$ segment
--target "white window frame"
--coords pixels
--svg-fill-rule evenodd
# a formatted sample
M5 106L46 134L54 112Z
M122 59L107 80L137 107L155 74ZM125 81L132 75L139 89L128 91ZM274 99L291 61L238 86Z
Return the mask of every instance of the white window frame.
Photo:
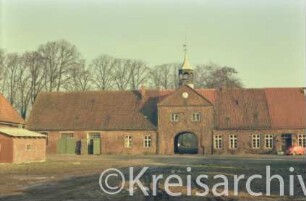
M266 134L265 137L265 148L268 149L273 149L274 143L274 135L272 134Z
M261 146L261 135L259 134L253 134L252 137L252 148L255 149L259 149Z
M222 135L215 135L214 138L214 148L217 149L222 149L223 145L222 141L223 143Z
M232 149L237 149L238 148L237 135L230 135L229 140L229 148Z
M306 148L306 134L298 134L298 142L299 146L301 146L305 148Z
M125 135L124 140L124 147L127 148L132 148L132 136L130 135Z
M171 113L170 118L171 122L178 122L179 120L179 113Z
M144 138L144 148L151 148L152 146L152 140L151 135L145 135Z
M195 112L197 113L193 113L192 116L192 121L195 122L200 122L201 120L201 113L199 112Z

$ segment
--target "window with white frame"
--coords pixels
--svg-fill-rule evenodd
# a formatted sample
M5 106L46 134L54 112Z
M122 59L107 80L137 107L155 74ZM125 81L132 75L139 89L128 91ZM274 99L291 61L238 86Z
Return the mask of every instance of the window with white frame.
M298 142L299 146L301 146L305 148L306 146L306 134L299 134L298 137Z
M230 135L229 142L229 148L232 149L237 149L237 136L235 135Z
M217 149L222 149L222 136L220 135L215 135L214 138L214 148Z
M259 148L260 148L260 135L258 134L253 134L252 137L252 148L256 149Z
M171 118L171 122L178 122L179 120L179 114L177 113L172 113L170 117Z
M193 113L192 117L192 121L197 122L199 122L201 119L201 113L197 112L198 113Z
M125 148L131 148L132 146L132 136L130 135L126 135L124 140L124 144Z
M273 135L272 134L268 134L266 135L265 136L265 148L272 149L273 147Z
M150 135L146 135L145 137L144 135L144 147L146 148L150 148L152 145L152 140Z

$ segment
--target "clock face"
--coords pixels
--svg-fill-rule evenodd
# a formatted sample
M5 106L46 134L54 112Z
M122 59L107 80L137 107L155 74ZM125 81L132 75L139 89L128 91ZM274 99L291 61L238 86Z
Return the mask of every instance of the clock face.
M189 94L187 92L183 92L182 95L182 97L186 99L187 97L188 99Z
M188 79L189 75L188 77L188 74L184 74L183 77L184 79Z

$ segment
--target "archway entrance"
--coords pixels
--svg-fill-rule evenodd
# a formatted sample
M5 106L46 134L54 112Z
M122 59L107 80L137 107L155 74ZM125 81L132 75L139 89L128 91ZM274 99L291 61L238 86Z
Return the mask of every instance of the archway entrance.
M174 153L179 154L197 154L198 152L198 140L197 136L193 133L188 132L184 132L176 135L176 136L174 139Z

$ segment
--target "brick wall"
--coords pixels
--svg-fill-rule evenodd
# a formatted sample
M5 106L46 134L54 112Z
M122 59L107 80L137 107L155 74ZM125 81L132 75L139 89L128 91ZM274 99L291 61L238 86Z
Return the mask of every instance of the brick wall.
M13 153L12 138L9 137L5 135L0 134L0 163L12 163L13 161Z
M101 134L102 146L101 144L102 153L109 154L156 154L156 132L152 131L102 131ZM132 147L127 149L124 145L124 138L128 135L132 136ZM145 148L144 145L144 136L146 135L150 135L151 137L151 147L149 148Z
M214 149L213 154L275 154L280 151L282 151L282 139L281 134L292 134L292 144L298 143L297 139L299 134L305 133L303 129L296 129L294 130L214 130L213 132L214 136L218 135L222 135L222 149ZM273 148L271 149L265 148L265 134L273 134ZM260 148L252 148L252 134L260 134ZM238 145L237 149L230 149L229 139L231 135L237 135L237 145Z
M56 154L57 150L57 142L61 137L62 134L69 133L73 133L73 135L76 140L80 140L84 138L85 140L86 136L86 133L82 131L36 131L39 132L43 132L47 133L48 139L47 139L48 141L46 147L47 153L50 154Z
M198 143L199 154L270 154L268 153L274 154L282 150L282 142L281 135L287 133L292 133L293 144L298 143L297 139L297 135L306 132L302 129L289 130L213 130L212 126L213 124L213 107L189 107L188 108L184 107L163 107L159 109L160 121L164 122L159 124L159 132L151 131L73 131L74 137L77 141L82 140L84 144L87 139L87 133L96 132L100 132L101 142L101 154L153 154L157 153L162 154L174 154L174 140L175 136L183 132L192 132L197 136L199 144ZM49 139L48 140L47 153L56 153L56 144L62 133L70 133L68 132L63 132L53 131L48 134ZM265 134L273 134L274 138L273 149L269 149L265 148ZM261 136L260 148L252 148L252 134L260 134ZM222 149L214 149L213 135L222 135ZM238 145L237 149L229 149L229 135L236 135ZM178 112L182 114L179 122L170 122L170 114L173 112ZM191 117L194 112L202 112L202 117L200 122L195 122L191 121ZM127 149L124 145L124 138L128 135L132 136L132 147ZM144 135L151 135L151 148L145 148L144 146Z
M104 154L156 154L156 131L50 131L48 133L48 137L47 154L56 154L57 148L57 142L61 137L62 133L73 133L74 138L78 141L86 142L88 133L100 133L101 143L101 153ZM124 148L124 139L126 135L132 135L132 148ZM151 143L152 143L150 148L144 148L144 135L151 135ZM86 149L82 145L84 151L82 153L86 154Z
M45 138L13 138L13 163L35 162L38 162L45 161L46 151L46 145Z

